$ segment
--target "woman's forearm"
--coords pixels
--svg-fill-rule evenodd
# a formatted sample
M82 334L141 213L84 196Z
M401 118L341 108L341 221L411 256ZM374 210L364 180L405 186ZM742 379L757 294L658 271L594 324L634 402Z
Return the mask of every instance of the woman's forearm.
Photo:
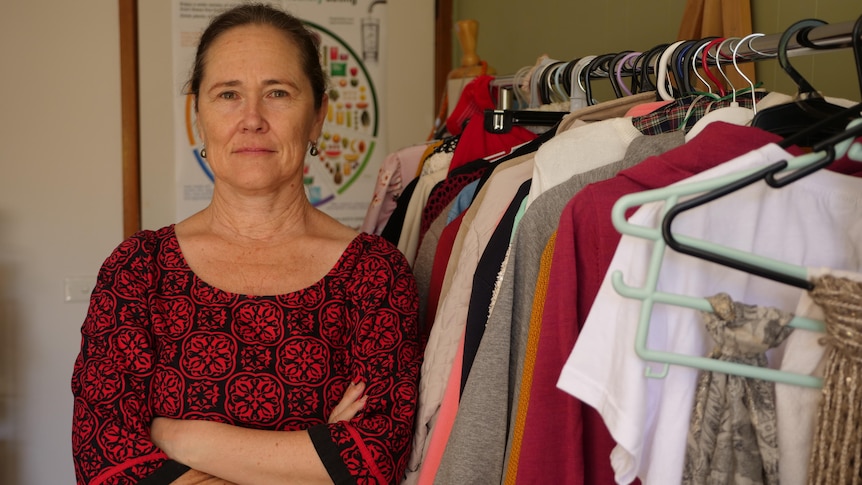
M241 485L256 485L300 483L304 484L331 483L329 475L318 455L306 431L274 431L250 429L215 422L188 420L168 420L161 418L154 422L154 440L171 458L201 472Z
M188 471L171 483L171 485L237 485L232 482L229 482L220 478L212 476L197 470L193 469Z

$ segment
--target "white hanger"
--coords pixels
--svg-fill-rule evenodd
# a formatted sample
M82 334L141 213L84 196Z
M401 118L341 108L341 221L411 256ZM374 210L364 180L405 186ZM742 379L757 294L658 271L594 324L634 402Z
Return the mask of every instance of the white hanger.
M579 60L572 69L571 78L570 111L575 111L579 109L587 107L589 104L586 98L586 88L581 84L580 75L584 68L586 68L592 60L593 60L598 56L590 55Z
M719 70L733 90L733 101L730 106L720 108L710 112L705 115L699 120L695 124L686 135L686 141L689 141L700 133L706 126L715 121L720 121L741 126L746 126L750 124L753 118L756 113L756 109L747 108L740 106L736 100L736 96L737 90L722 71L719 64ZM751 90L752 102L753 107L756 100L754 89L754 84L739 68L737 59L739 47L744 43L755 37L763 36L765 34L755 33L747 36L739 40L732 49L732 56L733 64L737 71L748 83ZM717 48L716 58L720 57L720 52L724 42Z
M682 40L672 44L664 50L657 65L657 80L656 84L659 95L664 101L673 101L675 98L672 93L672 89L668 77L668 66L671 58L677 48L686 41Z
M700 75L699 69L697 65L697 61L700 57L702 52L709 43L704 43L697 48L691 60L692 70L697 78L705 85L709 94L713 94L712 87L711 83Z

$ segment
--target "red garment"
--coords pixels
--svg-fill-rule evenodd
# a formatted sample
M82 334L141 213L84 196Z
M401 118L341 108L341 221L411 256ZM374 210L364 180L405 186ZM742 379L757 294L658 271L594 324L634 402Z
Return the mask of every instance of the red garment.
M516 483L546 483L549 479L555 483L578 484L614 484L615 480L609 457L615 443L599 414L587 405L558 389L556 383L593 303L621 236L612 225L611 208L622 195L667 186L769 143L778 142L779 137L759 129L715 122L706 127L704 132L687 143L660 156L651 157L608 180L587 186L569 201L560 219L547 293L520 456Z
M480 75L471 80L462 90L457 101L451 113L446 120L447 131L453 135L457 135L461 133L464 127L471 118L475 115L483 116L484 110L489 109L493 109L497 106L491 96L490 83L494 78L488 75Z
M482 159L496 160L509 153L515 148L537 138L536 134L520 126L513 126L510 132L500 134L490 133L484 128L484 115L480 113L471 117L461 136L449 166L450 173L454 170L472 161Z
M75 363L71 386L75 397L72 438L76 475L78 484L134 483L158 469L168 458L149 440L149 425L154 416L211 420L253 428L277 430L307 430L330 476L362 483L394 483L404 475L411 443L421 361L417 325L418 300L413 275L399 250L378 236L358 234L325 278L303 290L276 296L252 296L223 292L198 279L185 261L171 225L157 231L142 231L123 242L103 264L82 329L81 351ZM328 416L352 380L366 382L369 399L361 414L348 422L327 424Z
M464 217L465 212L461 212L453 221L446 225L442 231L439 239L432 266L432 271L428 294L428 301L426 310L425 323L423 330L423 342L427 342L427 340L434 322L443 284L445 278L445 274L457 234Z

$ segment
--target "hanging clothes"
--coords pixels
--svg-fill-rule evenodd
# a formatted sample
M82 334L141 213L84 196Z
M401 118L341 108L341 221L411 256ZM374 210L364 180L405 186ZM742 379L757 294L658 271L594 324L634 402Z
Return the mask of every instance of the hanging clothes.
M817 426L817 410L823 396L822 388L802 388L788 384L775 383L777 420L780 457L779 461L780 481L783 485L803 485L808 483L809 462L812 452ZM794 359L782 359L780 367L781 371L823 378L824 373L826 348L822 333L800 331L792 333L788 338L783 352L788 355L793 355ZM806 292L802 296L794 312L797 315L819 321L826 321L822 308L813 300L811 292ZM813 268L809 270L809 278L815 282L821 277L828 275L832 277L862 281L862 274L825 268ZM862 166L857 162L845 163L846 169L844 173L851 169L862 170Z
M466 224L462 224L451 253L458 258L451 258L452 267L447 269L447 276L444 280L444 289L448 285L432 326L427 345L420 381L420 393L413 449L408 466L407 483L414 483L415 475L427 452L428 440L434 426L448 377L451 372L458 340L462 334L471 290L472 274L489 238L517 188L530 177L533 167L532 158L522 157L504 162L480 191L464 218ZM479 197L488 202L482 204ZM506 200L507 204L500 204L501 200Z
M774 387L773 382L718 372L702 371L698 379L686 450L682 484L722 483L744 483L774 485L779 484L779 460ZM781 344L793 330L788 324L794 315L779 309L762 307L735 302L725 292L707 299L713 308L714 312L701 312L705 328L717 344L708 357L719 360L767 368L766 351Z
M649 483L679 483L688 421L695 387L696 370L673 365L661 382L642 378L645 363L627 347L635 339L633 321L638 321L639 303L616 294L609 279L615 269L623 269L637 286L648 258L647 243L623 236L584 328L560 377L560 387L599 410L617 444L611 457L619 482L628 483L637 476ZM862 259L861 180L822 170L777 191L759 183L692 210L676 221L676 232L800 265L819 264L856 271ZM680 294L707 294L734 289L734 299L783 308L794 308L800 289L762 279L671 251L664 256L660 284L662 291ZM708 342L701 327L685 309L656 306L650 320L661 323L652 327L647 341L649 347L687 355L705 355ZM768 145L689 179L694 181L764 165L791 157L775 145ZM629 220L653 227L660 218L659 203L643 205ZM732 232L715 230L732 227Z
M732 376L701 381L693 368L672 365L663 381L644 377L644 369L656 370L658 364L645 362L632 349L641 301L618 296L610 280L615 270L624 270L626 284L637 286L650 259L651 242L621 235L613 226L610 212L622 196L760 167L801 154L801 149L778 147L778 135L746 125L749 112L793 101L780 93L757 91L723 98L700 92L655 104L657 92L643 92L588 107L587 88L552 83L576 80L578 66L601 66L593 76L609 69L590 55L568 64L542 56L528 74L515 76L511 85L532 108L573 110L537 139L534 132L552 116L481 117L482 110L491 108L491 77L483 77L471 86L448 127L451 135L433 153L448 155L447 164L423 155L424 175L402 185L400 198L383 232L395 234L401 250L411 255L424 321L425 351L413 448L404 484L503 483L563 483L567 484L740 482L752 476L752 483L800 483L806 479L814 432L818 391L775 384L774 406L769 398L770 383ZM862 165L841 160L778 191L756 184L681 214L673 232L802 265L827 266L832 274L859 272L862 248L862 181L842 175L862 172ZM729 299L765 308L790 309L811 296L799 290L667 250L660 275L661 292L702 295L726 292ZM738 334L718 299L705 324L694 310L661 305L653 309L647 347L699 357L715 345L708 328ZM752 360L764 365L816 373L818 359L806 332L793 332L781 345ZM751 12L739 0L691 1L685 14L707 29L717 14L729 26ZM711 418L717 392L743 390L730 421ZM661 219L664 204L648 203L625 214L633 223L656 227ZM749 322L743 325L781 341L790 332ZM793 412L808 413L797 437L781 430L793 427ZM659 58L632 56L635 69ZM740 402L747 402L749 414L739 421ZM727 303L734 310L754 311L740 303ZM650 78L637 80L644 89L653 89ZM675 77L684 58L673 58ZM748 437L741 449L733 433ZM735 423L730 432L714 423ZM694 408L695 397L710 403Z
M485 477L494 482L501 473L509 435L513 394L518 387L521 362L517 359L510 361L509 356L524 356L525 336L530 317L541 252L557 225L562 209L571 197L588 184L612 177L624 164L614 163L577 175L542 194L528 209L515 233L509 256L488 321L476 352L476 358L465 388L453 435L450 439L439 475L439 483L468 483ZM559 475L546 469L544 473L556 479ZM680 144L682 134L673 136ZM639 161L629 161L629 166Z
M826 318L826 340L827 353L824 368L824 380L822 394L817 413L817 424L812 453L809 463L808 484L862 484L862 400L860 384L862 380L862 360L859 353L862 348L862 283L846 278L824 275L814 280L814 287L811 291L811 298L821 307Z
M380 235L396 207L396 203L406 185L412 181L418 169L423 155L427 148L427 143L408 147L389 154L382 163L378 173L370 204L359 230L366 233Z

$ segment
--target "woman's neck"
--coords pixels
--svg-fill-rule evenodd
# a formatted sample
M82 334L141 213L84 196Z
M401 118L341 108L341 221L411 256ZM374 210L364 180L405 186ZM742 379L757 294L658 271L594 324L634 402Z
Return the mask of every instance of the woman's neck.
M272 243L303 236L308 233L311 219L315 210L303 193L291 198L282 195L257 197L248 197L220 194L216 191L209 206L200 213L201 221L216 235L239 242Z

